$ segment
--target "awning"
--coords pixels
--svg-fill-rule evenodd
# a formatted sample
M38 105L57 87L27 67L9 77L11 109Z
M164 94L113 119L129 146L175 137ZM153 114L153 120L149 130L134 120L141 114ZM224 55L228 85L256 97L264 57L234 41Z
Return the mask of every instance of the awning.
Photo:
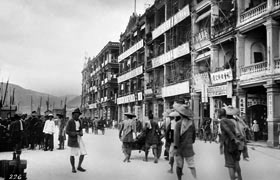
M208 58L210 58L211 52L212 51L207 51L207 52L200 54L196 57L195 62L198 62L204 60Z
M211 14L211 11L210 10L206 12L201 15L197 18L195 22L197 23L202 20L208 16L212 15Z

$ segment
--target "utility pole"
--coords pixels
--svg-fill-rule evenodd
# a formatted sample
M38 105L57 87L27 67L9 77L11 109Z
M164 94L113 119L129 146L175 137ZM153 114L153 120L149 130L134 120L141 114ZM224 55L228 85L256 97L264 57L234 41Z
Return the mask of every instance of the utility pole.
M136 0L134 0L134 13L136 16Z

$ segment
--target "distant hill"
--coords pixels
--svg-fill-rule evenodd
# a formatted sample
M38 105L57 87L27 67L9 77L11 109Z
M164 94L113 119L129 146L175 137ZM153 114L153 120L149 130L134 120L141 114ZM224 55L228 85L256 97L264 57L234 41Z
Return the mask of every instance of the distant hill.
M28 115L31 111L31 96L32 98L32 110L37 110L39 106L40 102L40 100L42 97L41 112L43 112L47 109L47 105L46 103L49 96L49 109L58 108L63 108L64 106L65 96L63 97L59 97L44 93L39 92L32 90L23 88L23 87L13 84L9 84L8 91L6 97L5 104L10 104L10 98L13 90L15 87L15 105L18 105L19 109L18 110L23 113L28 113ZM81 96L73 95L67 95L67 108L79 107L80 106L79 99L77 99ZM7 83L3 83L3 86L0 86L1 87L2 97L4 96L4 91Z
M72 98L73 99L67 102L67 107L72 108L80 107L81 103L81 96L76 96Z

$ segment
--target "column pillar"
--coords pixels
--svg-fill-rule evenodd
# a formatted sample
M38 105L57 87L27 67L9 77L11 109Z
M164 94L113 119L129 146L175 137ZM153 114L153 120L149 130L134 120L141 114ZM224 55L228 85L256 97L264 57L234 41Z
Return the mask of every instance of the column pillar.
M236 64L236 79L239 79L241 74L241 70L240 72L241 67L245 65L245 36L241 34L238 33L236 36L236 59L237 57Z
M279 144L278 126L278 123L280 123L280 113L279 109L280 105L280 90L279 85L273 83L275 82L271 81L269 82L267 82L267 84L265 86L267 90L267 120L268 134L268 138L267 142L268 146L273 147L278 146Z
M213 97L208 98L210 99L210 103L209 101L210 107L210 118L214 119L212 118L214 118L215 106L215 102Z
M266 26L267 36L267 66L271 73L272 72L274 71L274 59L275 57L279 57L279 23L278 23L274 20L271 18L270 18L263 24Z
M199 116L200 112L199 113L200 107L200 94L199 94L195 92L191 94L192 98L192 104L193 116L194 114L193 121L194 119L196 129L198 129L199 122L200 118Z

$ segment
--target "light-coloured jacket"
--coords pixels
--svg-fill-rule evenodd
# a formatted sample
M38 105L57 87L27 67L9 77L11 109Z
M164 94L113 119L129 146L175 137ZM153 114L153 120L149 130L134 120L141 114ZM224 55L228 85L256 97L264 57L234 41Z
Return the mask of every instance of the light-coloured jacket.
M43 132L47 134L54 134L55 132L55 122L52 120L47 120L45 123L44 127Z

